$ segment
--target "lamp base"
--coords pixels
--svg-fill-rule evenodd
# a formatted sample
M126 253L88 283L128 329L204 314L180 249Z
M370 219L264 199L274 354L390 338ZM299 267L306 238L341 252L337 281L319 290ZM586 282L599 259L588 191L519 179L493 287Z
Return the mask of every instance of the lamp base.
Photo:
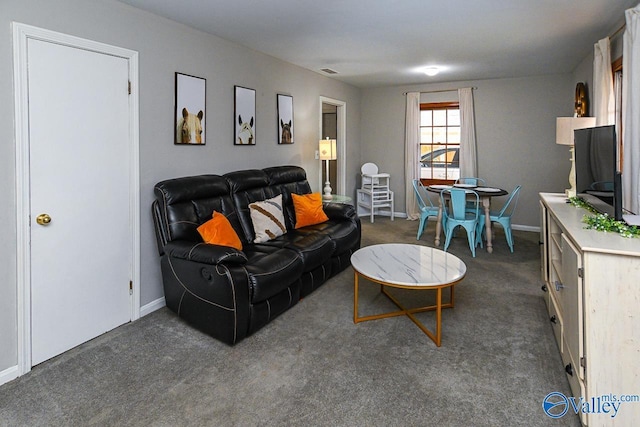
M324 188L324 192L323 197L322 195L323 200L328 201L333 199L332 193L332 189L329 181L326 181L325 184Z
M571 153L570 162L571 166L570 170L569 177L568 177L571 188L564 191L568 199L569 198L576 197L576 193L577 193L576 189L575 164L575 151L573 145L570 148L570 155Z

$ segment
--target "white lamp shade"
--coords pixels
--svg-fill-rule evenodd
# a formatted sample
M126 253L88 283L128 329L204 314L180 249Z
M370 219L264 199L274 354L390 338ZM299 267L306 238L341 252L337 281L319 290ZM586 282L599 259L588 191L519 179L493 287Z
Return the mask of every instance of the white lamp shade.
M320 159L323 160L337 160L336 139L325 139L319 141L319 145Z
M596 117L558 117L556 127L556 144L565 145L574 145L574 130L592 127L594 127L596 123Z

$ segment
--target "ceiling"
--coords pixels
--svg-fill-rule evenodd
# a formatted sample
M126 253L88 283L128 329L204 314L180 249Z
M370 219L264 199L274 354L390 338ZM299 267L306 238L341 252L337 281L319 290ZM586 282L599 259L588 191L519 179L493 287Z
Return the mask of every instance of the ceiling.
M368 87L513 77L571 72L591 52L596 41L615 32L624 23L624 11L635 6L638 0L300 0L119 0L125 3L143 9L324 75L330 75L320 70L327 68L336 71L332 78L363 88ZM442 72L432 78L419 70L426 66L439 66Z

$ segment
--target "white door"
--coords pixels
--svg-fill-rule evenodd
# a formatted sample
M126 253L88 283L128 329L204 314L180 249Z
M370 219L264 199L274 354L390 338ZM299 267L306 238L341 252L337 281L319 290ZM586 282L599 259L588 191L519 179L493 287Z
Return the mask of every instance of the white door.
M130 148L128 90L128 59L40 40L28 39L28 86L31 260L31 363L35 365L131 320L131 300L129 282L132 278L132 244L133 238L130 199ZM38 217L45 214L51 218L45 226L38 223Z

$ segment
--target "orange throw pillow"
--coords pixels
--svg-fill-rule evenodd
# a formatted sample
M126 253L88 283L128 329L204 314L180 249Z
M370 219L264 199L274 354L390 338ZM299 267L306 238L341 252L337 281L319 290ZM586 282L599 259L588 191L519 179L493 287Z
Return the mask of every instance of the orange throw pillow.
M312 225L324 222L329 219L323 209L321 193L315 193L300 195L292 193L291 195L293 201L296 218L295 228L297 229L305 226Z
M197 230L202 237L205 243L232 247L239 250L242 250L242 244L236 232L224 214L214 211L211 219L198 227Z

